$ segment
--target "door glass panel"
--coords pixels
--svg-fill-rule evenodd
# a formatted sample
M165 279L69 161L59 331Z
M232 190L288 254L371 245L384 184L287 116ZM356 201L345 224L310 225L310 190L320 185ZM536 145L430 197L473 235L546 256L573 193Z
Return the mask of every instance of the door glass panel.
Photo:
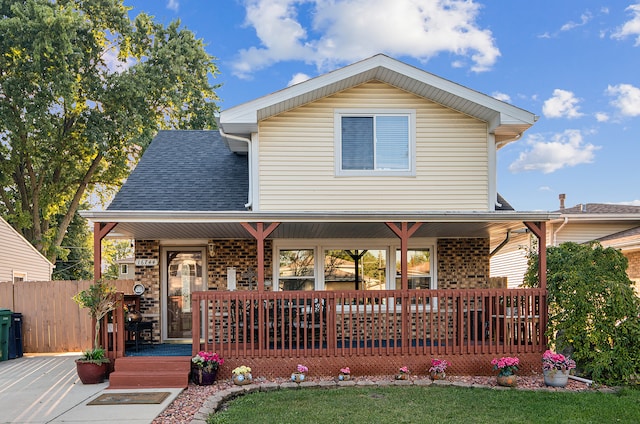
M167 251L167 321L167 334L168 338L192 338L191 328L192 322L191 293L194 291L202 291L206 290L202 273L202 251Z

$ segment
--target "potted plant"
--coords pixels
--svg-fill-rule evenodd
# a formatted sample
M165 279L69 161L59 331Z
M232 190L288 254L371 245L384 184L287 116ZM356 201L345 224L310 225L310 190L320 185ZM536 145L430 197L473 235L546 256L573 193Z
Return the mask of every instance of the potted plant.
M441 360L436 358L431 360L431 367L429 368L430 376L431 380L444 380L446 377L446 369L451 363L446 360Z
M72 299L82 308L88 308L90 317L95 321L95 335L93 343L93 348L85 351L80 359L76 360L78 375L83 384L94 384L102 382L107 374L109 361L106 355L105 349L100 346L99 343L101 320L110 312L114 310L116 305L114 295L115 291L115 287L102 281L99 281L91 285L86 289L76 294Z
M305 380L308 369L309 368L304 365L300 364L298 364L296 370L296 371L291 374L291 381L298 383L299 383Z
M409 378L409 374L410 372L407 366L404 366L399 369L399 375L398 373L395 377L396 380L408 380Z
M191 359L191 374L192 380L195 384L203 386L204 385L211 385L215 381L219 367L225 362L218 354L214 352L201 351Z
M351 377L351 372L349 367L345 367L340 369L340 373L338 377L338 380L341 381L349 381Z
M239 385L244 385L252 383L252 373L251 375L252 370L250 367L242 365L232 370L233 377L232 378L234 384Z
M514 387L517 385L517 381L515 373L518 371L519 361L518 357L503 357L499 359L494 358L491 362L493 369L498 371L497 382L499 386Z
M548 349L543 355L542 362L544 378L544 382L547 386L558 387L565 387L568 381L570 370L576 367L576 362L562 354L556 353Z

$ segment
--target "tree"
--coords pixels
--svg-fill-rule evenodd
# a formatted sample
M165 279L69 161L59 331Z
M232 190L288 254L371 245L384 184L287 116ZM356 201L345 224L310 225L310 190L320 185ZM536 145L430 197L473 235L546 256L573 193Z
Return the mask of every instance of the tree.
M103 279L108 280L117 280L119 277L119 265L116 261L135 256L134 255L134 251L132 247L132 240L105 240L103 243L103 258L107 264L107 268L103 274Z
M69 226L61 247L60 254L55 264L55 268L52 274L53 280L89 280L93 279L93 236L89 230L88 221L76 212Z
M627 382L640 371L640 300L635 294L633 286L626 273L628 265L626 257L616 249L603 247L598 243L579 244L568 242L556 247L547 247L547 277L549 320L546 336L556 343L556 349L569 348L573 358L584 371L596 381L612 384ZM524 283L528 286L537 286L538 257L532 254Z
M0 213L40 251L53 262L57 258L65 234L80 204L89 193L101 192L119 186L158 129L214 128L217 97L209 81L217 72L213 57L205 52L203 42L175 21L165 27L156 23L146 14L140 14L132 22L121 0L2 0L0 4L0 162Z

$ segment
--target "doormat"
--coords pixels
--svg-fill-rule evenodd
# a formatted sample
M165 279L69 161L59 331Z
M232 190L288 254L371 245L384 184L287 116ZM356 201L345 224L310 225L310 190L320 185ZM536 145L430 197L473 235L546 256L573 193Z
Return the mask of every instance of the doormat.
M134 392L130 393L121 393L103 394L88 403L87 405L116 405L139 404L161 404L170 394L170 392Z

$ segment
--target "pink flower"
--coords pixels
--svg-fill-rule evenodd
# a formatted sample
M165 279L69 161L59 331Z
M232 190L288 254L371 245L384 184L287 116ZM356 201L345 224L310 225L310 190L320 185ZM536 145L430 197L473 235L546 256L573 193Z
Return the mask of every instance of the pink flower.
M407 366L402 366L404 367L401 367L399 371L402 373L409 373L409 370Z
M498 370L500 376L506 376L514 374L518 369L519 364L519 359L515 357L503 357L499 359L496 358L492 359L491 364L494 370Z
M447 360L433 359L431 361L431 367L428 371L433 372L440 373L445 372L446 369L450 364Z
M305 366L301 364L298 364L297 367L297 372L301 373L305 373L308 372L308 367Z
M345 368L341 368L340 371L343 374L350 374L350 368L348 367L343 367Z

